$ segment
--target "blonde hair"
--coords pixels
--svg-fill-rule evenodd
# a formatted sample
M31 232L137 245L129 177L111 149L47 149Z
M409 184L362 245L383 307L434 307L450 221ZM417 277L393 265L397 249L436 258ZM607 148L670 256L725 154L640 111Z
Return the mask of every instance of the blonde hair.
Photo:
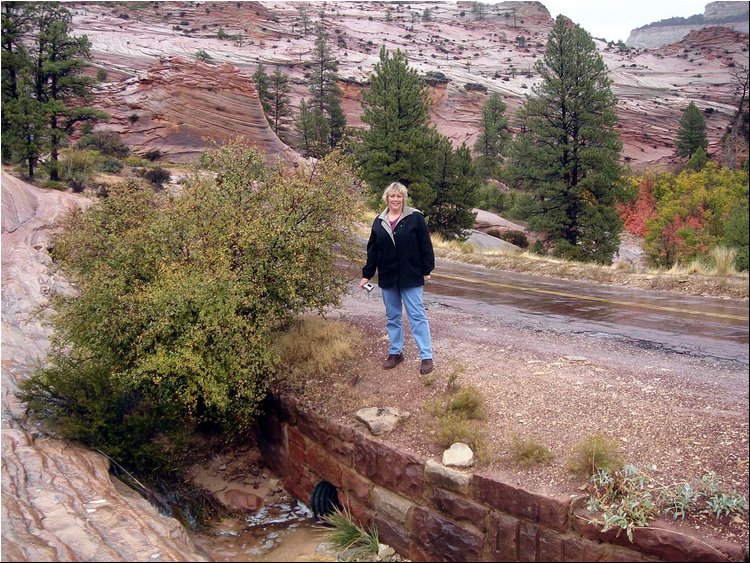
M393 182L385 188L382 197L383 201L387 204L387 199L389 194L397 192L402 194L404 201L405 206L408 196L408 191L406 187L402 184L398 182Z

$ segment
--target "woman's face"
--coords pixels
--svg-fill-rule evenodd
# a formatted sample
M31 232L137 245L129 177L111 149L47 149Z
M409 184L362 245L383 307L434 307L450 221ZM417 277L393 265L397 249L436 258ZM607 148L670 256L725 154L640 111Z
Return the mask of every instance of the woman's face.
M402 210L404 202L403 194L396 191L388 193L387 198L388 206L390 211L396 212L400 212Z

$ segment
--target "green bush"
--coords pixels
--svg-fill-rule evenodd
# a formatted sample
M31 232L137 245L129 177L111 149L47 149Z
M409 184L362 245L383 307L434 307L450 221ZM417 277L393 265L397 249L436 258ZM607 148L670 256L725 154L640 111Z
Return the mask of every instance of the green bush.
M146 160L153 162L158 160L161 159L162 155L161 151L158 149L153 149L148 151L143 155Z
M749 215L747 201L744 205L740 205L732 210L724 227L724 231L722 239L723 244L736 250L735 265L736 269L742 271L748 271L748 265L749 243L750 239L749 232Z
M484 183L477 191L477 208L497 213L503 212L504 204L504 195L500 190L498 186L490 183Z
M190 430L204 423L238 435L250 427L274 378L277 361L271 349L271 336L301 312L320 310L338 302L346 287L346 276L335 266L341 258L353 260L353 234L346 225L353 225L358 197L347 162L335 153L293 174L267 169L261 154L238 141L210 149L201 159L201 168L187 178L180 196L168 196L134 179L111 187L106 198L97 200L88 210L74 212L65 219L53 243L53 257L79 291L77 296L57 299L54 319L55 343L48 368L34 374L24 396L32 416L49 422L50 428L62 428L67 437L98 445L104 452L131 461L153 457L152 447L174 459L186 451L162 429ZM137 421L137 428L124 435L127 420Z
M524 232L520 231L506 231L500 234L500 238L514 245L524 249L529 247L529 243L528 238Z
M167 182L171 179L171 173L163 167L157 166L156 167L145 170L143 176L151 185L158 189L163 188L163 184Z
M58 169L61 179L75 192L80 192L91 179L98 165L99 159L99 155L97 151L89 150L69 150L63 152L60 159Z
M124 158L128 155L130 151L127 145L123 142L121 137L117 132L111 131L95 131L81 138L77 144L78 148L95 150L104 155L120 158Z
M119 160L115 158L109 158L99 162L98 169L103 172L116 174L120 172L124 168L124 164Z
M47 180L41 184L41 187L45 189L52 189L62 191L66 190L66 186L63 182L57 181Z

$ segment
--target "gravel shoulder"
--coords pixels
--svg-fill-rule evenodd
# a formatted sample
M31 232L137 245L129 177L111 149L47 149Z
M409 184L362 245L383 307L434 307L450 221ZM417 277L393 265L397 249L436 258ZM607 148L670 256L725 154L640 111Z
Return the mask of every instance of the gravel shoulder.
M426 458L441 459L443 448L436 444L436 420L431 406L447 396L450 381L478 388L485 402L486 417L481 426L487 448L477 467L498 472L518 486L546 494L580 494L587 482L566 470L566 462L580 440L600 433L618 442L626 462L642 468L652 464L657 469L653 474L660 484L697 483L703 475L713 472L726 490L748 496L748 407L747 366L642 348L621 342L578 335L560 335L546 330L532 329L480 312L440 306L426 295L437 369L428 379L420 375L416 348L407 331L404 363L387 372L380 367L387 352L383 305L376 291L369 299L357 291L345 297L342 307L330 316L350 323L362 332L362 343L354 360L323 380L309 380L305 386L305 397L329 418L354 425L354 412L363 407L394 407L411 413L409 417L382 439ZM692 536L719 537L745 546L749 535L747 515L717 520L700 514L676 525ZM524 469L512 460L512 436L539 441L554 453L553 463Z

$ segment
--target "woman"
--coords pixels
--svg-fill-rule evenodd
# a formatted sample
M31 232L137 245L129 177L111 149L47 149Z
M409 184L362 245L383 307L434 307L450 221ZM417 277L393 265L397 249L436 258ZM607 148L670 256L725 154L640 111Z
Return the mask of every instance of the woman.
M406 205L408 191L401 183L393 182L384 190L383 199L387 207L374 221L367 247L367 261L362 270L363 277L359 285L363 288L378 271L378 284L381 289L387 317L386 326L390 343L389 354L383 365L383 369L392 369L403 361L403 340L402 307L405 308L411 331L418 347L421 361L420 373L427 374L433 370L433 363L430 330L423 303L423 287L434 267L434 254L427 226L421 212Z

